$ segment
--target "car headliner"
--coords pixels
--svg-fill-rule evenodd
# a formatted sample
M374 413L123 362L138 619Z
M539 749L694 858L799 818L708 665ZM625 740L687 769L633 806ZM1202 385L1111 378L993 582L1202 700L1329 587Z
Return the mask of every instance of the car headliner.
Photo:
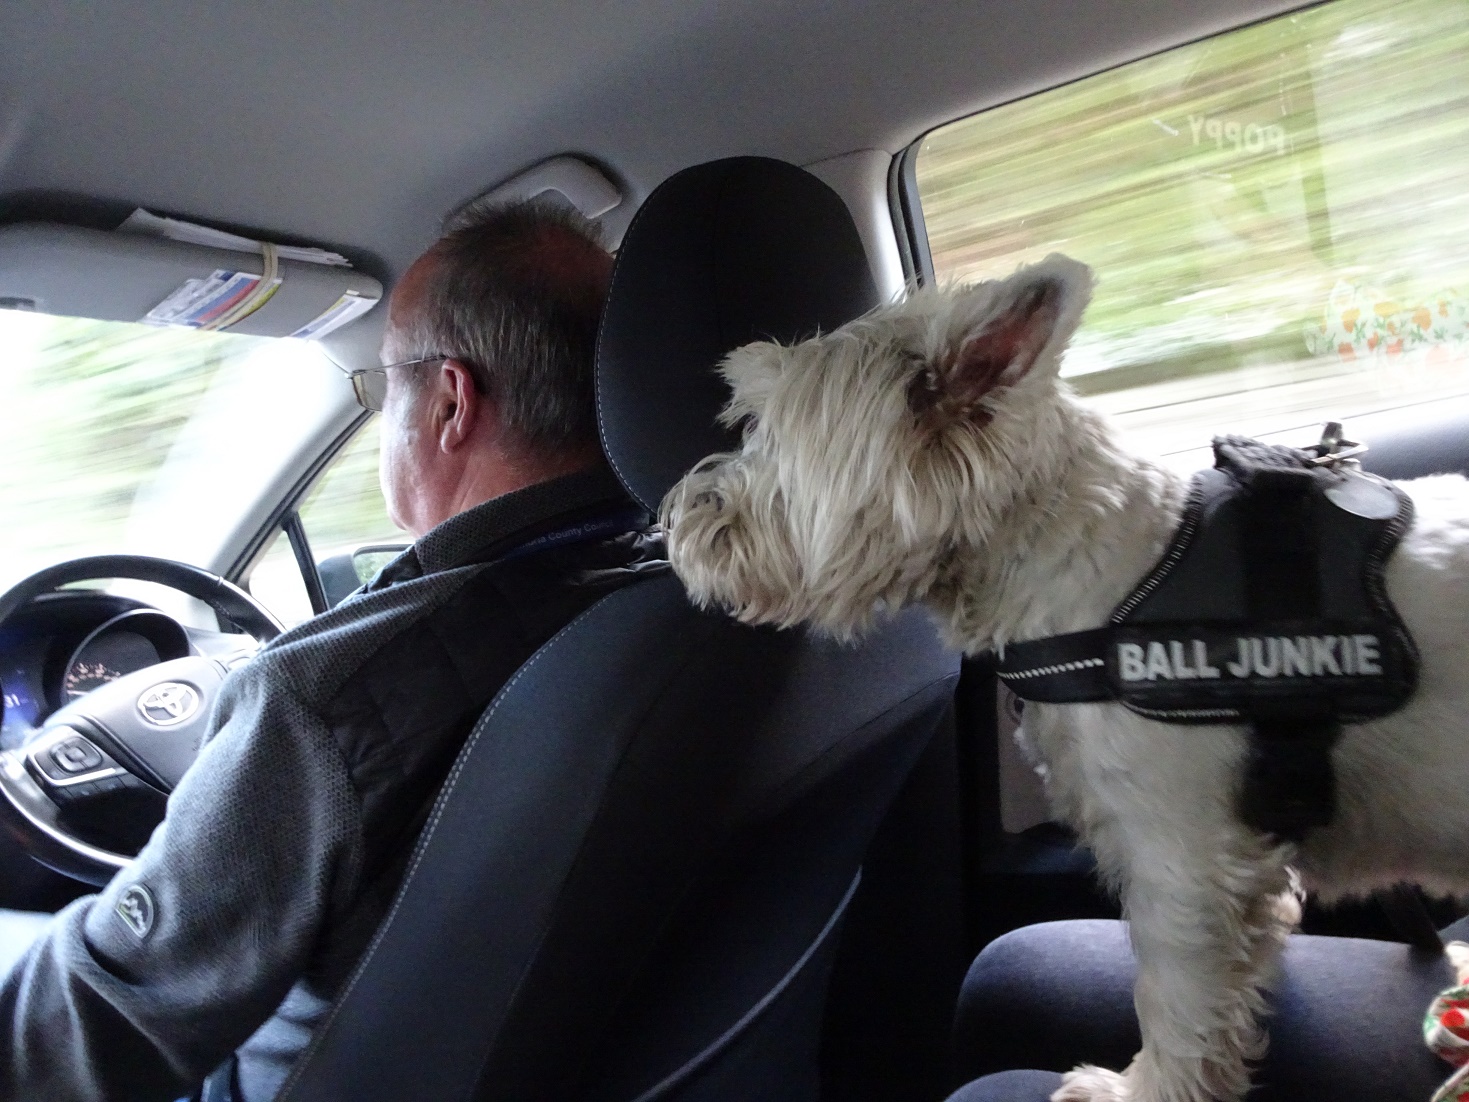
M399 2L214 4L180 0L11 0L0 8L0 196L39 190L113 200L349 248L388 282L432 238L442 212L546 156L572 151L606 166L633 198L617 214L623 220L651 187L680 167L729 154L765 154L807 164L858 149L897 150L939 122L1297 5L1279 0L911 0L900 3L801 3L766 0L637 0L596 4L560 0L422 5Z

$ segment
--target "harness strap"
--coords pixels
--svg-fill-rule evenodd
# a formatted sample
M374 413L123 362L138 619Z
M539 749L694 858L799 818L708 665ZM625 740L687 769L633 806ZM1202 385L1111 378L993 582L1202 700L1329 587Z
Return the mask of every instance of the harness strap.
M1117 700L1139 715L1181 725L1247 725L1251 733L1239 810L1247 824L1283 840L1300 841L1310 829L1331 822L1337 798L1330 756L1344 722L1360 722L1394 712L1414 690L1417 652L1386 595L1381 576L1388 557L1412 519L1412 501L1391 485L1337 464L1340 427L1330 425L1322 444L1306 450L1267 445L1241 437L1215 438L1215 470L1197 475L1176 533L1158 563L1101 628L1004 645L996 669L1001 680L1024 700L1055 704Z
M1215 442L1216 465L1231 475L1241 487L1237 500L1240 511L1239 554L1244 570L1246 610L1251 619L1264 620L1272 616L1309 621L1322 616L1317 531L1313 516L1314 475L1298 465L1284 465L1281 452L1251 440L1227 438ZM1329 824L1335 810L1335 783L1329 755L1341 732L1335 713L1308 698L1250 711L1252 734L1239 807L1242 819L1252 827L1286 840L1299 842L1312 827Z
M1105 653L1112 636L1112 627L1100 628L1007 645L998 663L997 676L1025 700L1049 703L1089 702L1114 699L1116 695L1107 674Z

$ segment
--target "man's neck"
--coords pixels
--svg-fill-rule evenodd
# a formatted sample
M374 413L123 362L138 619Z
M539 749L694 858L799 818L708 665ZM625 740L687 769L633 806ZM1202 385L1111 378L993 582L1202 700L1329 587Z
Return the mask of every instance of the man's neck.
M597 444L589 444L584 447L552 454L522 450L512 453L501 450L500 454L489 456L467 468L448 504L448 509L435 523L494 499L530 486L596 467L605 462Z

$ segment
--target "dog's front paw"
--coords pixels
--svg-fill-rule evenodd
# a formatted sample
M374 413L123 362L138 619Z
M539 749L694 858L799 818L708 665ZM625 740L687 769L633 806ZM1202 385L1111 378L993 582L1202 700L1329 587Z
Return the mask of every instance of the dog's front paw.
M1065 1074L1061 1086L1051 1097L1051 1102L1125 1102L1132 1097L1124 1076L1116 1072L1089 1065L1083 1065Z

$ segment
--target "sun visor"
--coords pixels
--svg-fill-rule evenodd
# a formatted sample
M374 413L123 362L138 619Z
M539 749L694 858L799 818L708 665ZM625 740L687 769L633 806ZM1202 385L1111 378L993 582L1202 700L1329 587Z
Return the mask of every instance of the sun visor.
M314 262L291 255L330 254L246 241L247 251L152 235L156 228L135 232L108 231L44 222L0 224L0 306L95 319L169 324L261 336L319 338L340 329L373 308L383 295L381 283L337 258Z

